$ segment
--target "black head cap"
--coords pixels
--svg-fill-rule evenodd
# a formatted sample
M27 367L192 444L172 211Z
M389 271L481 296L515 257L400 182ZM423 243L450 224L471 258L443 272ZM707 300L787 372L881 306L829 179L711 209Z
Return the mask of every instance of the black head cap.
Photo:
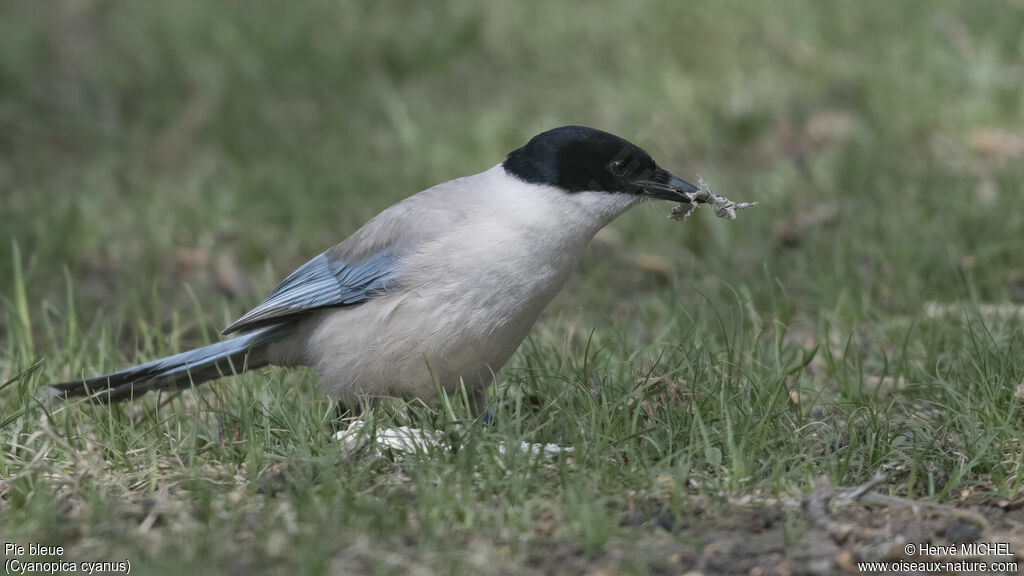
M661 169L643 149L613 134L582 126L565 126L544 132L534 137L524 146L510 153L503 164L507 173L527 182L555 186L568 192L603 191L614 193L649 194L663 198L664 187L674 183L673 191L693 191L697 189Z

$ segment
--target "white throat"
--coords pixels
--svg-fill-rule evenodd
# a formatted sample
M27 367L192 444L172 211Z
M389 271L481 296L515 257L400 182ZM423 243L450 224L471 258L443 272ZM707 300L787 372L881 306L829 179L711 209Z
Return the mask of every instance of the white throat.
M600 229L635 205L643 202L644 198L639 195L601 191L568 192L551 185L528 183L506 172L500 163L483 174L491 179L495 202L499 199L505 210L538 223L547 223L558 228L566 227L588 236L587 240Z

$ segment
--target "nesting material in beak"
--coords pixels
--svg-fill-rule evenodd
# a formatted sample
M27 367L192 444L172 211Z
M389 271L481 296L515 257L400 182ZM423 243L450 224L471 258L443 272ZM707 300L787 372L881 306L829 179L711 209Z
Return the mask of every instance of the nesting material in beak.
M692 214L698 204L711 204L714 208L716 216L732 220L736 218L736 210L756 206L759 202L735 202L723 196L716 195L702 177L698 175L698 191L680 193L689 199L675 206L668 218L678 221L683 221Z

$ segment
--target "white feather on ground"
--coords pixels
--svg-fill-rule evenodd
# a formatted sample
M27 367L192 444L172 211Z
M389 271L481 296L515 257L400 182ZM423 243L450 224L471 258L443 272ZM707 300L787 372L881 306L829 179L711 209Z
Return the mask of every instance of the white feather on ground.
M438 449L447 450L452 448L451 444L445 440L441 432L403 426L376 430L372 435L364 431L367 422L361 420L353 422L346 430L335 433L335 439L341 441L350 453L358 451L371 446L379 454L386 450L408 454ZM522 442L519 446L520 450L536 456L552 456L564 453L572 453L575 449L554 444L547 444ZM508 447L504 443L498 446L498 453L505 453Z

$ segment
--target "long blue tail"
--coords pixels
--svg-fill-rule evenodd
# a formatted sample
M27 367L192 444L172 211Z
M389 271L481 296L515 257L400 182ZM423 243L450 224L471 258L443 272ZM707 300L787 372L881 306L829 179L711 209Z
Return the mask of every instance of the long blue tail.
M48 392L53 396L68 398L87 395L100 402L113 403L141 395L152 390L171 389L182 389L227 375L261 367L269 363L266 352L267 345L290 333L294 326L289 323L264 328L227 340L149 362L109 374L68 382L50 385Z

